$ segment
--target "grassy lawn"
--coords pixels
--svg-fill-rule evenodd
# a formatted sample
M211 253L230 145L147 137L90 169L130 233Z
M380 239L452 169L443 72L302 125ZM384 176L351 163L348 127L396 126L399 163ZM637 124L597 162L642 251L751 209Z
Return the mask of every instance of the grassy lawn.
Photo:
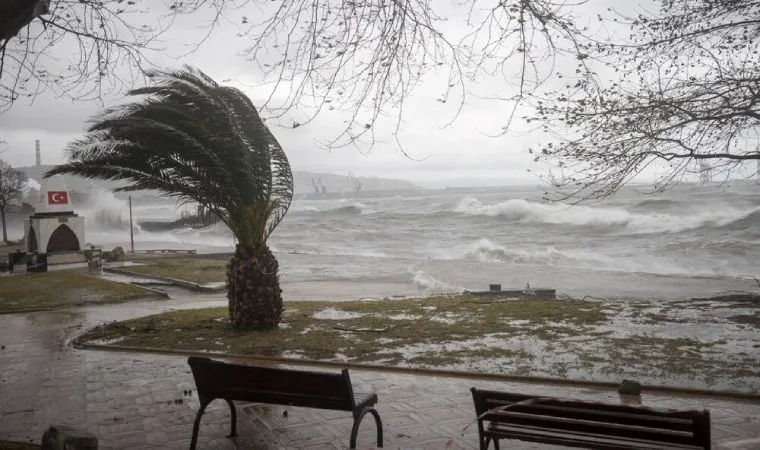
M122 338L120 345L215 351L245 354L276 355L290 354L313 359L332 359L337 355L359 362L399 362L404 356L398 352L387 352L388 348L424 344L439 344L479 339L485 334L516 331L502 320L506 316L516 321L532 320L537 317L564 322L580 329L605 319L598 304L582 302L566 302L565 308L557 308L554 301L532 300L493 302L463 296L455 298L438 297L421 300L326 302L288 302L283 322L278 330L266 332L234 332L228 324L226 308L177 311L99 327L86 334L84 340L109 340ZM421 361L438 364L463 358L468 355L444 351L419 356ZM483 356L516 354L521 352L491 348ZM557 331L552 326L538 327L534 332L547 335ZM468 319L460 322L450 318L464 316Z
M65 271L54 271L42 273L31 273L0 277L0 311L5 312L27 309L64 307L96 303L117 303L141 297L152 296L150 292L132 285L100 279Z
M10 253L14 252L18 250L24 251L24 245L23 241L8 241L8 242L0 240L0 253Z
M226 308L176 311L99 327L87 333L80 342L209 352L275 356L396 366L436 368L619 382L622 378L631 378L654 384L751 391L760 388L760 368L757 364L760 338L754 326L755 313L736 315L731 311L709 323L687 324L685 336L672 331L684 326L679 309L643 303L620 303L523 299L500 301L464 296L384 301L315 302L287 302L284 318L278 330L263 332L233 331L228 324ZM758 306L735 305L736 310L746 312ZM662 315L657 323L652 323L655 311ZM693 335L696 329L705 332L705 337Z
M139 260L143 265L125 267L125 269L134 272L179 279L201 284L217 282L224 282L226 279L226 266L229 259L204 258L175 256L171 257L142 258Z

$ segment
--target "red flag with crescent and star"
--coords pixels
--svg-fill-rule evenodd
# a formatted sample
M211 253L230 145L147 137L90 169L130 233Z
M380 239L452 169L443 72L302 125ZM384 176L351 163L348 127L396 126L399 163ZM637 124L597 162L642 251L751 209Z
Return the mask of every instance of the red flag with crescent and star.
M48 199L48 204L52 205L63 204L68 204L68 192L64 191L48 191L47 195Z

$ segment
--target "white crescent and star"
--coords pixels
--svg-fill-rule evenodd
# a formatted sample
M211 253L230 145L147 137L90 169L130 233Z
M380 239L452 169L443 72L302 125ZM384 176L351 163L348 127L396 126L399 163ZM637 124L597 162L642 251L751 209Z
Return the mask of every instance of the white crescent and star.
M51 197L52 202L56 202L57 203L62 201L63 196L59 193L54 193Z

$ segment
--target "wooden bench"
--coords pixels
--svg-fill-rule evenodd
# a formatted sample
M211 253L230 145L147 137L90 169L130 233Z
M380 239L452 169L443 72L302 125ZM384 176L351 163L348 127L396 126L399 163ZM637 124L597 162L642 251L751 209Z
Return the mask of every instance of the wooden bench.
M383 447L383 434L380 416L373 406L379 401L376 393L354 393L348 370L344 369L340 374L231 364L200 357L190 357L188 361L193 373L201 406L195 420L190 448L195 450L201 417L208 404L215 399L224 399L231 409L231 430L230 437L236 436L236 412L233 400L345 411L353 412L354 421L350 437L350 448L355 448L359 426L364 416L368 413L373 415L377 428L377 447Z
M491 441L498 450L500 438L595 449L673 449L684 450L711 449L709 410L676 410L619 404L605 404L598 402L552 398L484 390L471 389L476 412L481 449L487 449Z

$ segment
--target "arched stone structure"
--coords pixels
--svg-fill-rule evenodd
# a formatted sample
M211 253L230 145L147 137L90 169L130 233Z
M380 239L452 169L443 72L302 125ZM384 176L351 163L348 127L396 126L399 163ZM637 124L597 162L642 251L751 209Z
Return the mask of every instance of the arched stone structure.
M80 250L80 243L78 237L70 227L65 224L60 224L53 232L48 240L46 252L47 253L78 251Z
M39 193L39 201L35 209L35 213L30 216L26 231L25 242L26 251L32 253L49 254L73 252L81 251L85 242L85 227L84 218L77 215L74 211L70 199L70 195L63 176L57 175L42 181Z

